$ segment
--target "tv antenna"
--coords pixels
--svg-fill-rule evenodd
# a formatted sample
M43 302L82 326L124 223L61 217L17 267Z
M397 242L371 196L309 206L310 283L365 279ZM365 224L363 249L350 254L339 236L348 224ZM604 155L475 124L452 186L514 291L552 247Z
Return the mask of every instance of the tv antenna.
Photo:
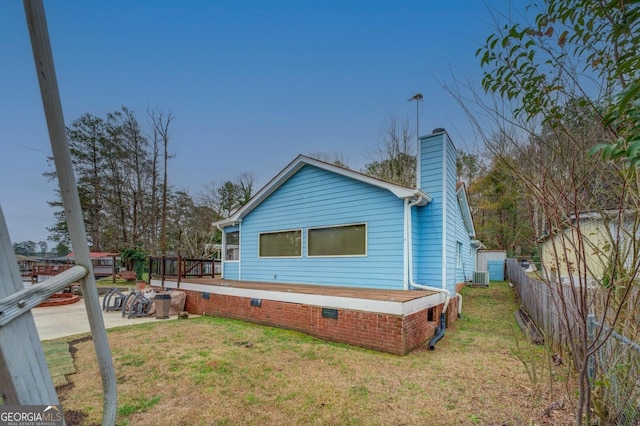
M407 100L410 102L415 100L416 102L416 138L418 141L419 137L419 107L420 103L423 99L423 95L421 93L417 93L412 97Z

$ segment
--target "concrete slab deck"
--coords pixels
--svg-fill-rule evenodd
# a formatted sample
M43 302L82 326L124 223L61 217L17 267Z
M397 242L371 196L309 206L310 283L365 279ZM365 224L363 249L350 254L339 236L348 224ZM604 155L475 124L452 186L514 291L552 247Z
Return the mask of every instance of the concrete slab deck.
M83 298L78 302L73 304L50 307L43 307L33 308L31 311L39 334L40 340L47 340L90 332L90 328ZM121 311L103 312L103 317L106 329L123 326L155 321L167 321L177 319L177 316L173 316L166 320L159 320L154 316L131 318L123 317ZM100 306L102 306L102 296L100 299Z

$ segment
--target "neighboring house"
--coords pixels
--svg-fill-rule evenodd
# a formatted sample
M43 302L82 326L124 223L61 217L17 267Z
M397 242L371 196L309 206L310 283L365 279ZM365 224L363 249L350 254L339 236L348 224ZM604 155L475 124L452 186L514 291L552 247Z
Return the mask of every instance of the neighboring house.
M544 235L537 241L540 245L542 271L549 276L565 280L571 276L576 277L586 272L586 279L600 281L609 267L612 250L617 247L619 259L626 259L627 267L633 268L635 261L634 251L637 251L638 226L632 218L621 221L625 225L618 227L618 216L620 212L616 210L612 211L582 213L579 217L579 224L580 232L576 232L577 216L570 216L564 228Z
M456 151L445 129L436 129L433 134L420 138L417 169L418 188L408 188L301 155L282 170L246 204L230 217L215 224L223 231L222 275L224 279L273 283L310 284L364 288L406 290L427 287L447 290L453 296L459 285L469 282L473 276L477 243L464 185L458 185L456 179Z
M37 259L27 256L16 254L15 256L19 267L20 273L23 279L28 278L30 279L34 265L37 263Z
M118 253L96 252L90 252L90 256L91 258L95 277L100 278L114 275L119 272L118 269L120 259L120 255ZM70 263L75 263L75 254L72 252L65 256L58 259L64 259Z

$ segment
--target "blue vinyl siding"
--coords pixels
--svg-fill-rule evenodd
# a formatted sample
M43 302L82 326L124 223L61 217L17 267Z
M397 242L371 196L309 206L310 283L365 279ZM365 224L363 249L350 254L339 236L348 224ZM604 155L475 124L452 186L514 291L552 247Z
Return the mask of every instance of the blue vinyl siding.
M224 262L222 266L223 268L222 274L223 278L231 280L239 280L239 263L237 260L232 262Z
M446 133L441 133L422 138L420 151L421 189L432 197L432 202L426 206L417 208L417 218L418 245L414 278L416 282L436 287L442 287L444 272L446 283L446 288L453 293L457 283L465 281L465 276L474 272L469 253L471 241L465 227L456 194L456 149ZM462 243L462 254L463 268L456 268L456 247L458 242ZM443 237L445 241L445 252L443 255Z
M252 281L311 284L388 289L403 289L407 264L412 263L412 278L416 283L455 291L455 284L470 280L475 267L475 252L471 248L471 240L461 208L456 192L456 150L445 131L421 138L419 155L420 189L430 196L431 202L425 206L414 206L411 210L411 259L404 259L406 251L404 228L405 213L403 197L410 197L411 193L403 192L401 196L394 194L390 190L306 161L297 164L275 185L240 217L240 253L238 262L224 262L225 278ZM308 229L365 223L367 232L367 255L319 257L308 257L307 252ZM259 236L262 232L301 230L301 256L292 258L280 257L258 258ZM462 244L461 254L462 266L457 265L457 243Z
M438 287L442 287L442 248L443 228L442 223L443 217L442 213L443 207L443 185L442 181L443 167L443 134L421 138L420 160L421 174L421 189L431 196L432 200L427 206L417 208L417 220L414 224L419 234L418 241L417 259L414 268L415 274L414 278L417 283Z
M310 165L305 165L278 188L243 219L241 230L241 280L252 281L317 284L374 288L403 289L403 202L390 192ZM307 228L346 224L365 223L367 227L367 256L307 258ZM261 232L278 231L292 229L302 229L302 258L257 258L258 236Z
M456 278L455 280L456 284L464 282L469 282L473 277L473 273L476 269L475 260L475 249L472 248L471 244L472 238L470 234L473 230L468 229L464 221L462 214L462 207L458 201L458 207L456 210L456 240L463 244L462 253L463 268L460 270L456 270Z
M476 269L476 249L472 246L472 242L475 237L475 232L471 218L465 189L461 189L459 192L462 198L458 198L458 207L457 211L460 216L457 223L457 239L463 243L463 269L462 274L456 274L456 283L469 282L473 279L473 273Z
M413 266L412 275L409 279L415 281L413 282L418 282L418 269L417 271L418 260L420 257L421 237L419 222L418 212L418 208L414 207L411 210L411 219L412 227L411 231L412 249L412 257L410 260Z
M456 193L456 183L457 179L456 172L456 150L452 143L446 134L442 136L447 150L445 159L447 163L445 180L446 184L446 216L447 224L446 228L447 232L446 241L446 260L446 282L447 288L452 294L455 292L456 278L456 248L457 242L456 233L457 225L461 223L462 218L458 204Z

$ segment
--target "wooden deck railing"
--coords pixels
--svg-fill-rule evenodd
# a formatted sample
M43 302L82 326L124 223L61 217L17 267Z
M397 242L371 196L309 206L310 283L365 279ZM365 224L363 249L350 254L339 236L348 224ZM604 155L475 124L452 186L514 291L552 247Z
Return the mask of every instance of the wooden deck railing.
M192 278L215 277L216 264L220 264L220 260L212 259L200 259L186 258L179 256L169 257L149 257L149 278L162 279L163 282L165 278L173 279L177 279L178 286L182 279L190 277Z
M74 264L49 264L45 265L33 265L30 275L31 282L38 282L38 277L43 276L55 276L75 266Z

